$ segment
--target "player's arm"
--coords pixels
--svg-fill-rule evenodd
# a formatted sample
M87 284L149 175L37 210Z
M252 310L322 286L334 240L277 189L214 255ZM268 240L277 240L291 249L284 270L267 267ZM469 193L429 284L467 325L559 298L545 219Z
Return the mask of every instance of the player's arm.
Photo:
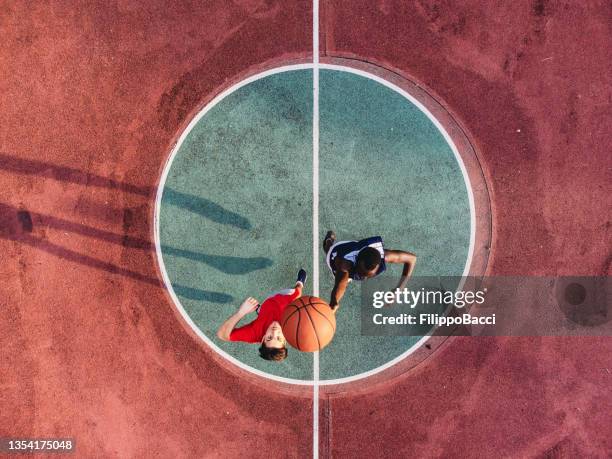
M385 249L385 263L403 263L404 265L401 277L397 288L402 289L405 285L412 274L416 263L417 258L415 254L406 251L398 250L389 250Z
M243 318L250 313L256 310L258 303L254 298L250 297L243 302L239 308L236 313L229 317L220 327L217 332L217 337L224 341L230 341L230 335L232 331L240 321Z
M332 310L336 311L339 305L340 300L344 295L349 279L349 272L345 270L337 270L335 276L335 283L331 293L330 306Z

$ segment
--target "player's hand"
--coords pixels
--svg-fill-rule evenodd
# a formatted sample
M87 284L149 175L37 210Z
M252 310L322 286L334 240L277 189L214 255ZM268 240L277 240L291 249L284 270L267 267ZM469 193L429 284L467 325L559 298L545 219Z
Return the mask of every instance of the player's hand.
M246 315L256 310L258 305L258 301L251 297L247 297L241 305L238 311L241 315Z

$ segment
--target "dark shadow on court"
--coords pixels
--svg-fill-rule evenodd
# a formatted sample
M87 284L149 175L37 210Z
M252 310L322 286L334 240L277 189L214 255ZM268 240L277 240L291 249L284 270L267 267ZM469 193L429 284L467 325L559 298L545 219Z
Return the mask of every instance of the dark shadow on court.
M35 175L54 179L60 181L82 185L121 190L122 191L146 197L152 195L154 188L146 187L142 187L125 183L75 169L56 165L40 161L19 158L2 153L0 153L0 169L14 173L29 175Z
M207 291L192 288L174 284L172 287L177 295L186 298L194 300L225 304L233 301L233 297L230 295L224 293Z
M156 250L149 241L125 235L121 235L46 215L33 213L0 203L0 238L20 242L50 253L64 259L98 269L132 278L152 285L163 287L159 280L141 274L94 258L57 245L31 234L33 230L33 218L47 226L120 245L143 250ZM138 186L76 169L30 159L24 159L0 152L0 169L11 173L36 176L89 187L106 188L144 197L148 200L155 196L156 187ZM209 200L167 189L164 192L164 198L169 204L180 207L222 224L230 225L243 229L251 229L252 225L248 219ZM273 261L264 257L244 258L203 254L187 250L164 246L163 250L174 256L178 256L208 264L214 268L229 274L244 274L271 266ZM218 303L227 303L233 301L233 297L227 294L173 285L177 294L187 298Z
M98 175L85 172L77 169L55 165L50 163L28 159L23 159L0 152L0 170L19 174L40 176L60 181L86 186L90 186L117 190L145 197L154 197L156 187L139 186L111 179ZM163 196L163 200L174 206L180 207L219 223L233 226L247 230L252 228L250 221L242 215L227 209L207 199L179 192L166 187Z
M34 219L46 227L55 228L65 232L69 232L109 242L114 244L137 249L151 251L155 250L154 245L149 241L125 235L122 235L57 218L52 216L20 210L12 206L0 203L0 222L5 221L5 216L16 216L21 225L24 232L31 233ZM273 265L272 259L262 257L255 257L251 258L215 255L210 255L163 245L161 250L168 254L204 263L224 273L239 275L266 268Z
M164 189L162 200L166 203L182 208L207 218L217 223L234 226L243 229L247 230L252 228L250 221L245 217L235 212L226 209L213 201L176 191L166 186Z
M229 274L240 275L245 274L272 266L273 263L271 259L263 257L257 257L249 258L225 256L202 254L194 252L162 245L162 251L163 253L188 259L204 263L222 272Z
M40 222L46 226L121 244L122 236L55 218L22 210L0 203L0 238L24 244L49 253L62 259L107 272L123 276L162 288L163 284L160 280L98 259L55 244L41 237L32 234L35 226L33 221ZM232 296L221 292L209 291L178 285L173 285L174 290L181 296L191 299L220 303L228 303L234 301ZM151 244L145 241L129 238L131 242L127 247L135 247L145 249L151 249Z
M163 286L159 280L125 268L84 255L63 247L57 245L43 239L32 236L28 234L22 234L18 235L5 233L3 227L0 233L0 238L17 242L28 245L37 249L42 250L65 260L78 263L86 266L133 279L158 287L162 288ZM217 303L228 303L233 301L233 297L223 293L203 290L177 285L172 285L177 294L190 299L201 300Z

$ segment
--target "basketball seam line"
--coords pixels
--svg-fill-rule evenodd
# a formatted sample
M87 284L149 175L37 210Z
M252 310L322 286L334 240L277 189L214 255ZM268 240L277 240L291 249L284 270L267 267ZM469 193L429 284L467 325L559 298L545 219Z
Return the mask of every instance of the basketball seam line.
M317 331L314 322L311 317L307 308L304 308L307 314L313 330L316 338L317 339L318 349L319 351L321 348L321 346Z
M326 315L319 311L318 310L315 306L316 304L320 304L322 303L317 303L315 304L311 303L311 305L315 311L319 313L322 316L329 322L333 329L335 334L336 328L336 327Z
M289 314L290 315L286 317L282 325L281 324L281 328L283 328L287 322L293 315L294 314L301 309L301 308L294 305L295 309L294 311Z
M301 318L301 314L302 313L298 314L298 323L296 327L295 337L296 347L299 351L299 329ZM298 311L302 308L299 308L295 310Z

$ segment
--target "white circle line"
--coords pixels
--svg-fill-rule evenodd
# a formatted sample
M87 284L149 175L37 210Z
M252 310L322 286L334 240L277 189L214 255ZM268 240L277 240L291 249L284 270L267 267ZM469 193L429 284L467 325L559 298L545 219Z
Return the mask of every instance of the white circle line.
M240 368L256 375L284 383L298 385L313 385L315 381L290 378L270 374L246 364L237 359L222 349L203 333L186 312L172 286L163 258L160 235L160 215L163 192L171 166L182 144L195 126L202 118L223 99L239 89L257 80L276 74L300 70L313 69L315 64L309 63L278 67L253 75L222 91L198 112L180 136L165 163L157 190L154 217L154 240L157 258L162 278L167 289L180 314L196 335L217 353ZM333 70L351 73L373 80L391 89L406 98L424 113L440 131L453 152L461 170L466 185L471 216L470 221L470 243L463 277L467 276L473 256L475 240L475 211L474 198L467 170L457 148L448 133L441 124L429 111L425 106L403 89L384 79L368 72L341 65L318 63L320 69ZM320 385L329 385L342 384L366 378L389 368L402 360L417 350L431 335L424 336L403 353L386 363L371 370L348 377L316 381ZM463 285L463 278L458 288Z
M469 274L469 270L473 256L475 241L476 220L475 215L475 203L468 172L456 146L447 131L442 125L424 105L406 91L394 84L378 76L365 71L345 66L330 64L319 64L319 67L323 69L341 71L358 75L375 81L391 89L410 101L426 115L442 134L448 144L453 152L461 170L467 190L470 212L470 239L468 253L461 280L457 288L459 291L465 283L465 277ZM368 371L353 376L328 380L320 380L319 385L330 385L341 384L372 376L393 366L416 351L423 343L429 339L434 330L432 329L430 333L424 336L406 351L390 361L380 366Z

